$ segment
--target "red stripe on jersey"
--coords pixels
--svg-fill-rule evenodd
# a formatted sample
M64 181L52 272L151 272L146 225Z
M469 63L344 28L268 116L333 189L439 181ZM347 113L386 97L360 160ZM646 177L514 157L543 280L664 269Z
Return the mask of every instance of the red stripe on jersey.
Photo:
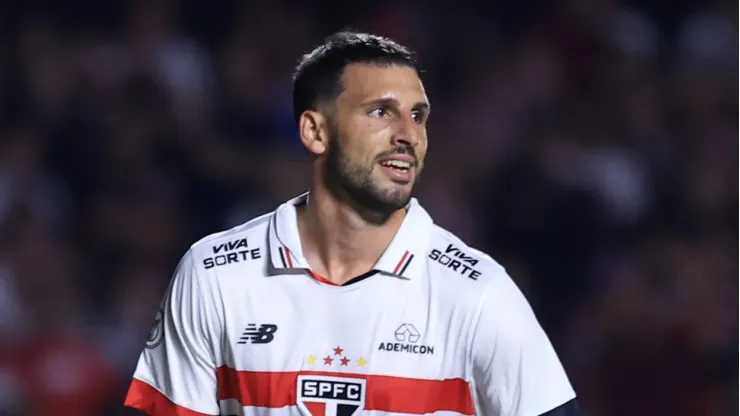
M396 266L393 271L394 274L397 274L401 267L404 263L409 255L409 251L405 251L404 255L402 257Z
M293 264L291 256L291 253L287 246L284 246L285 255L287 263L289 268L293 268Z
M316 280L322 283L323 283L335 286L342 286L338 284L333 282L327 278L313 271L309 270L308 273Z
M365 410L369 410L413 414L426 414L441 411L451 411L469 415L474 415L474 407L469 384L461 378L437 380L396 377L392 376L310 371L294 372L274 372L240 371L222 365L217 371L219 400L236 399L244 406L252 406L274 408L296 405L296 388L298 375L307 375L330 376L366 379L366 389Z
M209 416L208 414L197 412L178 405L174 403L160 391L143 381L134 378L131 384L125 399L124 405L130 407L140 410L150 415L163 416Z

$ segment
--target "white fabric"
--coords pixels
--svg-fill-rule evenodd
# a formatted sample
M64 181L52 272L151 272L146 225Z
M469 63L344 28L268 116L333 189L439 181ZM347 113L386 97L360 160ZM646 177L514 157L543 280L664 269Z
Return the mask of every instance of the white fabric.
M576 397L552 347L524 297L502 267L486 255L467 246L450 233L436 226L418 202L413 199L401 228L377 264L377 274L351 285L334 286L314 280L306 271L308 264L303 256L298 235L295 205L304 202L305 194L280 206L276 211L224 232L209 236L194 244L182 259L163 303L163 339L158 338L157 327L152 331L151 346L143 351L134 377L154 387L178 405L204 414L279 415L309 414L298 402L312 402L298 385L299 375L347 377L363 384L362 401L345 401L350 405L362 403L354 414L473 414L512 416L537 416ZM277 329L263 337L271 342L256 343L249 340L249 326L276 325ZM340 414L339 399L323 400L327 415ZM223 373L238 374L241 380L254 380L239 387ZM332 391L340 396L350 388L340 384ZM464 408L465 396L472 406Z

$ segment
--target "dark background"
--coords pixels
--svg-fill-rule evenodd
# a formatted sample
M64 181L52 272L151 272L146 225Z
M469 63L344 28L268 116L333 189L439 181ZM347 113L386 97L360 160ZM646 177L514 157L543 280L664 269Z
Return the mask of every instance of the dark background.
M125 415L120 405L157 306L179 257L200 237L236 225L306 190L308 162L297 138L290 111L290 74L298 58L331 32L348 26L389 36L418 50L426 71L424 78L434 110L430 120L428 165L416 195L438 223L503 263L526 294L557 349L579 395L585 415L737 415L737 297L738 13L736 1L523 0L502 2L316 1L78 1L4 1L0 7L0 415Z

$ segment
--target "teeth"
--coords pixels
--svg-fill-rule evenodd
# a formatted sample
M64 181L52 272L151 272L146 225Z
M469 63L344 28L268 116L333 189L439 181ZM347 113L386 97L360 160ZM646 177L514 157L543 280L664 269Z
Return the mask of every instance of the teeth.
M407 162L396 160L389 160L381 163L383 164L381 165L394 167L402 169L406 169L410 168L411 164Z

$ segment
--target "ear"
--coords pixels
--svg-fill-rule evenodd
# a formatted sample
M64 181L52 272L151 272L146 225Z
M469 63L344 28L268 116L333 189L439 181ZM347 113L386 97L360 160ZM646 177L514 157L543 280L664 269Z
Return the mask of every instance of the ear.
M299 120L299 132L302 143L313 155L318 156L326 152L328 147L327 120L321 113L309 110L302 113Z

